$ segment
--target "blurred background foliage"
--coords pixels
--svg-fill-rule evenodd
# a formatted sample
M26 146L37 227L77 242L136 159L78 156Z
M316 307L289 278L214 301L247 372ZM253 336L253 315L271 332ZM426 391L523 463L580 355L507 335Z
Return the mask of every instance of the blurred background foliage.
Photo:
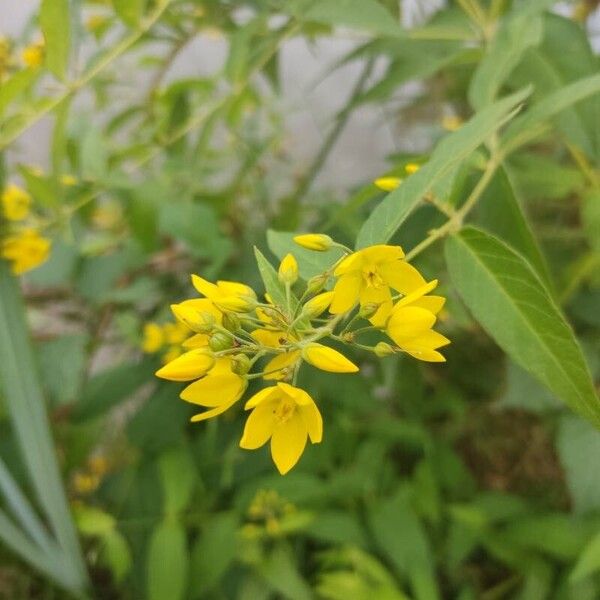
M238 448L242 409L198 426L188 422L192 409L178 399L177 387L152 377L178 337L168 306L190 295L189 273L259 284L251 246L268 247L278 256L287 243L280 231L323 231L352 246L361 224L383 195L370 181L385 173L373 173L360 184L319 185L319 174L353 112L374 104L394 128L401 150L388 156L388 175L404 177L407 163L424 163L436 142L471 116L478 103L474 74L494 43L504 48L502 90L510 92L532 83L534 100L600 70L590 39L597 2L532 2L534 16L514 17L520 3L501 0L409 3L392 0L157 0L69 1L45 1L19 37L0 40L0 187L18 182L35 201L35 226L53 240L50 261L23 277L23 290L61 471L81 542L93 597L105 599L311 599L594 599L600 597L600 433L569 411L502 352L469 315L449 284L442 255L436 245L417 262L428 278L439 278L448 302L441 326L452 341L443 367L394 357L382 361L360 355L361 374L339 378L312 371L309 384L325 418L325 441L307 451L298 467L283 478L273 471L266 450L249 454ZM598 94L562 112L552 127L512 154L487 191L475 219L502 228L503 213L492 206L497 197L521 204L542 250L539 261L586 352L596 381L600 376L600 102ZM288 152L285 105L280 98L280 60L287 41L300 36L313 45L325 38L350 38L351 50L337 63L323 66L323 78L354 61L361 67L345 105L323 131L323 146L301 165ZM65 598L60 577L46 578L1 545L0 598ZM226 39L228 51L222 65L181 78L172 78L171 65L199 34ZM22 133L52 114L48 165L42 170L11 151ZM0 456L28 497L32 489L4 402L0 414ZM436 188L436 198L454 205L470 193L480 156L476 153ZM393 240L409 250L443 219L426 201ZM122 61L133 61L140 78L123 80ZM406 137L417 138L421 153L403 151Z

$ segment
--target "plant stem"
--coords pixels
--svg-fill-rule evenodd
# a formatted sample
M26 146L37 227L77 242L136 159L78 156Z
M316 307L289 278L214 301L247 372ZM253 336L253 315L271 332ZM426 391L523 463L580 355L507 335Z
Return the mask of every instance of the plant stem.
M16 130L0 141L0 152L41 119L58 107L90 82L120 56L126 52L139 41L141 37L153 27L173 0L160 0L155 9L141 24L140 28L127 36L109 51L86 73L80 78L68 84L63 92L50 100L34 113Z
M436 241L441 238L461 228L464 219L480 198L482 194L493 177L500 163L498 157L492 156L488 162L485 170L482 176L463 205L441 227L430 232L429 236L406 254L405 260L409 262Z

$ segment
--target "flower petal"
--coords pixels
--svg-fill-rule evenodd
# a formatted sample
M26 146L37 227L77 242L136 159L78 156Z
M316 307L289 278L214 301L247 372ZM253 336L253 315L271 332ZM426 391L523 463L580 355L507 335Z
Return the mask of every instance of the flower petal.
M201 294L207 298L212 298L218 295L219 291L217 285L214 284L204 279L197 275L192 274L192 283L195 289Z
M339 352L321 344L314 343L305 347L302 352L302 357L310 364L322 370L335 373L349 373L356 372L360 369L353 363Z
M294 351L278 354L265 365L264 372L266 373L262 378L266 380L278 380L286 377L288 369L296 363L300 357L300 352L297 350Z
M259 448L266 443L273 433L276 423L276 418L272 406L269 403L256 407L249 416L246 422L243 435L239 447L250 450Z
M406 262L401 260L391 262L387 262L378 266L378 272L384 280L389 286L403 294L408 294L427 284L425 280L416 268Z
M436 319L432 313L422 308L409 306L407 307L394 308L387 324L387 331L390 336L399 346L405 342L424 333L432 327Z
M197 414L191 417L190 422L198 422L209 419L213 417L223 413L229 409L235 402L230 403L221 405L206 411L202 413Z
M204 349L196 349L187 352L168 363L156 372L156 376L173 381L187 381L199 378L206 374L213 366L215 362L214 357Z
M343 313L349 310L355 305L358 300L362 284L362 279L360 274L348 274L340 277L336 283L333 290L334 294L329 310L333 314L338 314Z
M298 461L305 447L308 435L307 427L300 413L297 412L286 422L276 427L272 434L271 443L271 454L274 462L279 471L282 475L287 473Z
M309 437L313 444L321 442L323 431L323 424L322 417L318 408L314 402L300 406L299 409L306 425Z
M275 386L271 386L261 390L255 394L246 402L245 406L245 410L248 410L257 407L258 405L271 399L271 396L275 396L279 394L279 389Z
M180 398L188 402L208 407L215 407L224 404L231 404L237 401L242 395L246 387L246 381L242 378L232 373L226 374L214 374L212 372L203 378L187 386L180 394Z

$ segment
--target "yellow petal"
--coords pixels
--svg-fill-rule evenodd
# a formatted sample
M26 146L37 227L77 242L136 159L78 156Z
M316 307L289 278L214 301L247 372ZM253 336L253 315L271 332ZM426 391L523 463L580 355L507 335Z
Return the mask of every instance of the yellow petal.
M300 357L300 350L294 350L286 353L278 354L266 364L264 370L266 374L262 378L266 380L277 380L285 378L289 373L288 369L294 366Z
M302 357L310 364L322 370L337 373L349 373L359 371L358 367L340 353L331 348L315 343L304 347L302 353Z
M145 324L143 332L143 339L141 347L144 353L154 353L161 349L164 343L164 339L162 327L156 323L152 322Z
M223 413L231 407L234 403L228 404L223 404L202 413L197 414L191 417L191 422L198 422L209 419Z
M221 294L227 296L231 295L236 296L247 296L252 298L256 297L254 290L252 288L245 284L237 282L218 280L217 285L218 289Z
M441 311L445 303L446 299L440 296L423 296L423 297L413 302L412 305L418 307L425 309L436 315Z
M221 310L227 312L227 311L245 313L250 312L256 308L256 302L251 296L236 296L233 295L229 296L224 296L216 298L213 301L216 306Z
M194 382L185 388L180 395L180 398L188 402L208 407L215 407L224 404L232 404L239 400L246 388L246 380L230 372L229 374L214 374L211 372L205 377Z
M394 308L388 321L387 328L388 335L400 346L405 342L424 333L434 325L436 319L434 315L423 308L409 306L407 307Z
M333 290L334 295L329 309L332 314L340 314L349 310L357 303L362 284L362 279L360 274L348 274L340 277L336 283Z
M375 264L379 265L383 263L400 261L404 256L404 252L400 246L386 245L382 244L368 247L360 251L363 253L365 263L370 264Z
M271 403L258 405L249 416L246 422L243 435L240 441L240 447L251 450L258 448L266 443L273 433L276 423L276 418Z
M156 376L173 381L187 381L201 377L211 369L215 362L214 357L204 349L196 349L187 352L167 364L156 372Z
M294 242L307 249L317 251L324 251L330 248L333 243L332 237L324 234L301 234L303 235L298 235L293 238Z
M211 298L216 296L220 293L218 287L214 284L202 278L197 275L193 274L191 277L194 288L201 294L207 298Z
M405 169L406 173L411 174L413 174L420 169L420 165L416 163L409 163L405 165Z
M335 277L340 277L346 274L352 273L361 269L364 261L364 251L357 251L347 256L339 263L334 272Z
M308 433L310 439L313 444L321 442L323 431L323 423L321 415L315 403L311 402L310 404L304 405L299 407L300 412L304 420Z
M289 252L282 260L280 264L278 272L278 276L280 281L285 284L292 285L297 281L298 277L298 264L294 256Z
M405 348L421 348L436 349L451 344L450 340L441 334L435 331L430 329L418 336L409 340L404 344Z
M432 281L418 288L404 297L398 301L397 306L403 306L411 304L437 287L438 280L432 280Z
M285 394L293 399L295 403L301 406L312 404L314 404L314 401L308 393L304 390L302 388L298 388L284 382L278 382L277 386L281 393Z
M386 262L378 267L378 271L383 279L389 286L403 294L409 294L426 284L425 280L416 268L403 261L399 260L394 262Z
M402 182L402 179L397 177L381 177L374 181L375 186L384 191L390 192L398 188Z
M281 340L287 340L286 332L278 330L256 329L250 335L258 342L264 346L272 348L279 348L282 344Z
M277 468L282 475L286 474L298 461L305 447L307 439L307 427L301 415L297 412L286 422L277 426L273 432L271 439L271 454L274 462Z
M205 334L198 333L185 340L182 344L183 347L187 349L196 349L208 346L209 336Z
M261 390L255 394L246 402L245 407L245 411L256 407L264 402L268 402L275 398L279 395L279 389L275 386L271 386Z
M369 320L373 325L378 326L384 325L393 307L392 297L389 288L385 287L381 288L367 287L363 287L360 293L360 300L361 306L369 304L378 304L379 307L376 313L369 318Z
M404 350L409 354L415 358L427 362L445 362L446 360L444 356L440 353L434 350L428 349L414 349L412 350Z

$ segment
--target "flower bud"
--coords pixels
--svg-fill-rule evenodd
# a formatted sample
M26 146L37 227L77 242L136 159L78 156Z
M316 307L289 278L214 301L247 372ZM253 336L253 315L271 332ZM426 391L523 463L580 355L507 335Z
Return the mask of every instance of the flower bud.
M369 319L374 316L380 307L380 303L366 303L360 307L359 314L360 318Z
M377 356L381 358L394 354L395 352L394 348L389 344L385 342L378 342L374 348L373 351Z
M231 369L233 373L238 375L243 376L247 374L251 367L251 362L249 358L244 354L239 354L232 357L231 362Z
M384 191L390 192L398 188L402 182L402 179L395 177L383 177L375 180L374 182L375 186Z
M298 277L298 265L296 260L292 254L288 253L283 259L280 264L278 273L279 279L283 284L288 285L293 285L297 281Z
M302 310L303 315L312 318L316 317L323 313L328 308L332 301L335 292L324 292L314 297L305 304Z
M156 376L173 381L187 381L201 377L207 373L214 365L215 359L211 352L205 349L196 349L185 353L171 361L156 372Z
M252 312L256 307L257 303L255 299L249 296L227 296L213 300L213 302L218 309L225 312L242 313Z
M302 358L310 364L322 370L337 373L351 373L359 370L357 366L348 359L334 349L316 343L312 343L302 348Z
M315 251L326 251L333 245L333 241L330 236L323 234L301 234L303 235L298 235L293 238L294 242L307 249Z
M328 277L326 274L317 275L308 280L307 287L307 292L313 294L318 292L322 290L327 283Z
M241 326L241 322L239 317L234 313L227 312L223 315L222 324L225 329L231 332L235 332L239 330Z
M218 332L213 333L209 339L209 346L213 351L217 352L228 349L233 347L233 338L225 333L220 331L216 331Z
M210 333L213 329L216 321L214 316L210 313L205 311L200 311L184 303L171 305L171 310L178 320L185 324L193 331L199 333Z
M405 165L405 169L406 173L410 175L415 173L416 172L420 169L420 165L412 162Z

